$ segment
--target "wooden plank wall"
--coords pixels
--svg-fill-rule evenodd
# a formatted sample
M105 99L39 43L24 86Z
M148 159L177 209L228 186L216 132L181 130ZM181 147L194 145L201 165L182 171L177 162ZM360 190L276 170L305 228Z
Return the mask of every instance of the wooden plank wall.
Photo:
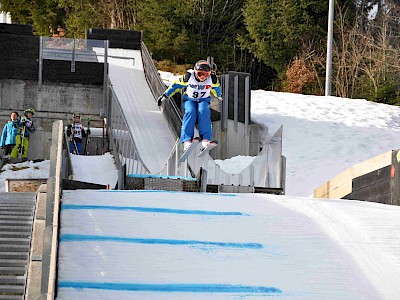
M345 196L341 198L345 199L349 199L362 200L381 203L388 204L390 203L391 193L391 178L390 173L391 167L393 166L389 165L385 167L355 178L352 181L352 192Z
M314 198L322 198L339 199L344 197L352 192L352 182L354 178L367 174L374 171L385 167L391 165L392 161L392 151L388 151L388 152L381 154L370 159L355 165L349 168L344 171L323 184L319 187L314 190Z
M385 204L400 205L400 150L393 150L354 166L343 172L324 184L314 191L314 197L325 198L337 198L375 202ZM369 169L369 172L364 172ZM347 194L342 194L347 191Z
M392 151L392 165L390 173L391 177L391 191L390 204L395 205L400 205L400 154L400 150L395 150L397 151Z

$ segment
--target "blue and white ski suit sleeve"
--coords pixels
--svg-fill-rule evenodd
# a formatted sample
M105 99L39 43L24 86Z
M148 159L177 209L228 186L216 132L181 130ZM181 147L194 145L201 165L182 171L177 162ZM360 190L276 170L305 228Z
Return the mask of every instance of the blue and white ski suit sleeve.
M178 92L183 91L183 96L182 100L184 101L189 100L199 101L198 97L197 99L188 96L187 91L188 86L191 79L193 80L195 76L193 71L188 71L185 75L179 78L178 80L174 81L164 93L167 97L168 97L172 96ZM214 96L219 97L222 95L220 83L216 75L213 74L210 76L211 80L211 92ZM205 101L209 102L211 101L211 97L206 97L204 98L200 98L200 101Z
M212 140L212 129L210 105L211 99L211 93L217 97L221 97L221 86L216 76L212 75L204 81L199 81L194 74L194 71L188 71L185 75L171 85L165 92L165 96L169 97L180 91L183 91L182 104L185 111L182 122L182 127L180 141L183 142L191 140L194 135L194 130L196 122L198 123L198 127L200 138L208 140Z

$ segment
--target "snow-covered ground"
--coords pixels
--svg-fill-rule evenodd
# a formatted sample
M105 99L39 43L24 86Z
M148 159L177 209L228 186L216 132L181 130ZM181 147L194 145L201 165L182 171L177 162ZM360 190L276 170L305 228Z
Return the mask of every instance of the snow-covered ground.
M251 119L265 127L264 135L268 138L283 124L283 155L287 157L286 194L296 196L311 196L314 189L351 166L388 151L400 148L400 107L374 103L359 99L346 99L335 97L311 96L285 93L258 91L252 91Z
M71 158L74 175L74 180L105 185L109 185L111 189L115 188L118 178L118 171L115 164L113 155L109 153L105 153L104 155L94 156L87 156L77 155L71 154Z
M5 192L5 180L14 178L23 179L37 179L48 178L49 174L50 160L45 160L41 162L26 161L26 162L15 164L8 164L4 165L0 171L0 192Z
M58 299L167 299L171 300L184 299L319 299L372 299L397 299L400 292L400 207L359 201L316 199L256 194L213 194L149 191L66 191L62 198L58 285Z
M338 173L355 164L392 149L397 149L400 138L400 112L398 107L372 103L366 101L259 91L252 91L252 120L264 126L263 139L269 139L283 123L283 153L287 158L287 196L248 194L195 194L153 191L88 191L66 192L63 199L58 294L60 299L285 299L398 299L400 292L400 207L360 201L317 199L308 198L314 189ZM236 157L217 163L230 172L240 171L251 161L252 157Z
M72 191L64 193L62 210L59 269L58 299L295 299L400 299L400 207L359 201L318 199L308 198L315 188L350 166L387 151L400 148L400 108L366 101L259 91L252 91L252 120L264 125L263 138L268 139L283 124L283 154L287 157L286 196L243 194L194 194L167 192L107 191ZM241 169L252 159L246 156L218 162L232 172ZM85 171L93 167L93 161L80 161L77 168L88 181ZM99 163L95 176L109 176L110 167Z

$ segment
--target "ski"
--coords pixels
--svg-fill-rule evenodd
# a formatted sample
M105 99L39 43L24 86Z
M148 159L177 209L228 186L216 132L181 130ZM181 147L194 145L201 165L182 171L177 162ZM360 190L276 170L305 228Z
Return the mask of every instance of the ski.
M89 135L90 130L91 116L88 117L88 122L86 136L85 144L84 149L84 155L88 155L89 154L87 150L87 147L90 142Z
M18 158L24 157L23 156L25 151L24 146L25 135L26 127L27 126L23 125L22 130L22 132L20 134L20 138L19 143L17 147L18 147Z
M218 146L218 142L216 140L212 140L205 148L201 149L201 152L196 156L200 157L204 157L208 152L209 154L209 151L217 146Z
M179 162L184 162L188 157L191 152L195 149L196 149L199 144L199 140L195 139L193 139L193 141L187 150L183 152L183 153L179 159Z
M75 139L74 134L75 134L75 130L73 128L72 133L72 137L73 145L74 151L73 149L73 154L78 155L80 155ZM74 125L71 127L74 128Z
M71 153L74 154L79 155L79 152L76 144L74 134L75 136L75 129L73 121L72 123L68 115L64 115L66 116L68 121L71 126L71 138L73 149Z
M0 152L2 152L0 156L0 171L4 165L8 162L9 158L10 155L4 155L5 151L6 152L5 148L4 150L0 150Z

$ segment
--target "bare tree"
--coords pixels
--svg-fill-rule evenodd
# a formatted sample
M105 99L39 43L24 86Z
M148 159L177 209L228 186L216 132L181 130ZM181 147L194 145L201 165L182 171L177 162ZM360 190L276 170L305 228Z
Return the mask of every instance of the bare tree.
M387 81L396 77L400 69L400 45L398 32L400 19L398 16L399 9L399 5L390 0L384 2L379 4L379 16L366 18L361 8L356 13L353 24L349 24L347 16L350 13L337 6L335 14L335 34L333 50L333 68L332 79L336 95L342 97L347 97L351 98L363 96L370 96L371 99L377 99L379 95L379 91L383 85L387 84ZM310 47L303 46L303 51L308 54L309 63L314 66L314 70L325 70L325 66L326 58L324 53L319 53Z

